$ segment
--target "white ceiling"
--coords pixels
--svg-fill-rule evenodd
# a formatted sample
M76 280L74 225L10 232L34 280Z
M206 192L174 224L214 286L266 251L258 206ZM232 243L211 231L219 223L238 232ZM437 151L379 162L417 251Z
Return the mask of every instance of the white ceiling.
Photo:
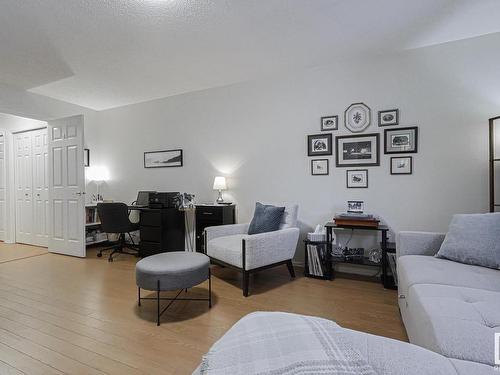
M193 0L2 0L0 6L0 83L12 85L37 93L90 108L100 110L172 95L245 81L278 72L312 66L327 64L335 59L388 53L482 35L500 31L500 1L494 0Z

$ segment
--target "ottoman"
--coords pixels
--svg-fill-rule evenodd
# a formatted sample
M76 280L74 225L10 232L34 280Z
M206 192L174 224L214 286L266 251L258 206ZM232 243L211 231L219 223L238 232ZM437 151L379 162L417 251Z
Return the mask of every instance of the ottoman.
M179 300L202 301L207 301L211 309L211 275L209 265L209 257L201 253L180 251L178 252L169 252L153 255L140 260L136 265L136 283L138 287L138 305L141 306L141 300L157 300L157 325L160 326L160 317L174 301ZM208 279L208 298L178 298L182 291L197 285L203 282ZM181 289L174 298L170 298L160 297L160 291L171 291ZM141 288L157 292L156 297L141 297ZM160 300L167 300L171 302L160 312Z

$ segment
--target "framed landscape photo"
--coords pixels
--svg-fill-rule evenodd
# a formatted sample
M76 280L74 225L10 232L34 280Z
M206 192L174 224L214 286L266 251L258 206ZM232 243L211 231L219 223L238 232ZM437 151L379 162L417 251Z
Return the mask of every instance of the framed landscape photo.
M329 160L327 159L315 159L311 160L311 174L314 175L328 175L329 173Z
M366 169L357 169L355 170L347 170L346 173L347 188L368 188L368 170Z
M366 166L376 166L380 165L379 154L379 133L374 133L372 134L337 136L336 139L336 166L339 167Z
M405 157L391 157L390 160L390 167L391 165L390 174L393 175L407 175L412 174L412 158L411 156L407 156Z
M417 153L418 149L418 127L404 127L406 128L386 129L384 131L384 154L409 153Z
M175 150L156 151L148 152L144 152L144 168L153 168L176 167L183 167L183 149L173 149Z
M336 116L329 116L321 117L321 131L327 131L338 130L338 115L334 115Z
M393 109L391 110L387 110L379 111L378 114L378 126L380 127L387 126L391 126L398 125L399 123L399 109Z
M332 134L317 134L313 135L308 135L308 156L313 156L332 155Z

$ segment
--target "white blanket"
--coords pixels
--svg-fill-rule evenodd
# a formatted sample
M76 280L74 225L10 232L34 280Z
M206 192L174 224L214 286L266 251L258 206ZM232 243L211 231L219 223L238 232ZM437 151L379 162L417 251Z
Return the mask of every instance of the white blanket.
M224 340L219 340L204 357L200 369L201 375L219 375L224 374L239 375L260 374L265 375L300 374L373 375L377 373L354 348L344 335L340 335L342 328L331 321L319 318L293 314L275 313L252 313L235 324L224 336Z

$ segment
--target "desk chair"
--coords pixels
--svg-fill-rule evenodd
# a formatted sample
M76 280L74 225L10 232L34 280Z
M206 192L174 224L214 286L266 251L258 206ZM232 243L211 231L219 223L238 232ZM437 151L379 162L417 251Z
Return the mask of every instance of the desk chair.
M130 233L139 229L139 223L132 223L129 219L129 215L128 206L123 203L97 203L97 209L101 223L101 227L104 232L119 234L118 240L114 242L112 246L101 250L97 255L98 257L102 257L102 252L108 250L113 250L109 256L108 261L112 263L114 254L126 254L138 256L138 251L136 246ZM131 239L133 245L131 246L126 243L125 238L125 234L128 234ZM127 252L123 250L128 247L135 252Z

